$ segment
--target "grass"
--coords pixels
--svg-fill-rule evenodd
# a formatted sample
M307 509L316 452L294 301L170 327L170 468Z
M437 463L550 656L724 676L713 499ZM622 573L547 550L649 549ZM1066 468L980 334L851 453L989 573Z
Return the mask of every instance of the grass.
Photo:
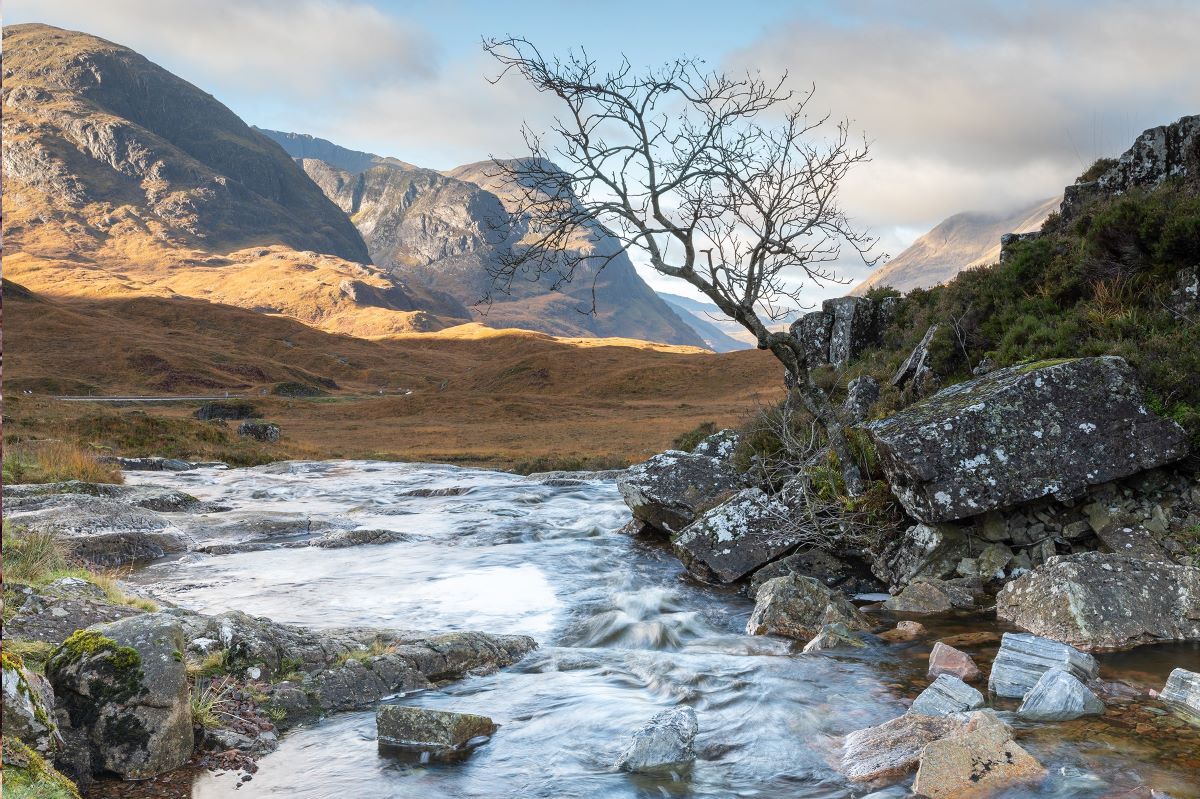
M366 648L345 653L337 658L337 664L341 665L349 661L353 660L361 662L369 660L373 658L392 653L396 651L396 646L384 644L383 641L375 640Z
M5 639L3 648L5 653L17 656L22 660L27 668L34 671L41 671L44 664L56 647L53 643L41 641L28 641L16 639Z
M705 421L691 430L676 437L671 445L673 449L685 451L689 452L697 446L702 441L709 436L715 434L718 430L717 425L711 421Z
M629 460L618 456L608 455L590 456L570 455L568 456L543 456L528 460L519 461L513 465L512 471L518 474L527 475L537 473L559 471L571 472L600 471L628 468Z
M202 680L195 685L190 696L190 701L193 723L205 729L216 729L224 726L224 720L235 716L229 709L232 705L227 696L233 684L231 678L226 677L219 680Z
M43 757L16 738L5 736L2 743L4 751L3 794L7 799L80 799L80 795L74 783L56 770Z
M100 462L94 454L77 445L63 441L28 441L5 446L3 458L3 479L5 484L62 482L72 480L96 483L118 484L124 482L119 468Z
M198 661L188 661L186 668L188 675L194 679L209 678L227 674L229 670L229 651L222 649L210 652Z

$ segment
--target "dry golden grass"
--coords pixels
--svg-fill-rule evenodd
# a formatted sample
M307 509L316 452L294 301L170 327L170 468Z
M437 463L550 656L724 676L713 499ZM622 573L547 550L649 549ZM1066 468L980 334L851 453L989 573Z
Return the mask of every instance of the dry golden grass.
M6 484L29 483L47 483L74 480L96 483L120 483L124 481L118 467L100 462L94 454L73 443L57 440L17 442L4 446L3 461L3 479Z

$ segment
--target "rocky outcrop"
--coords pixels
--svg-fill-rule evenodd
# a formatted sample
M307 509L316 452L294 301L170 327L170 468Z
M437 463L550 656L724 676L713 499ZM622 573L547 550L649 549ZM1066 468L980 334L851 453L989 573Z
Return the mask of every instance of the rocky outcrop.
M871 564L872 572L891 587L902 588L919 577L929 581L956 576L959 561L971 554L970 545L962 529L958 526L946 524L917 524L908 528L898 537L884 544Z
M1164 688L1159 694L1159 699L1176 713L1193 725L1200 726L1200 673L1189 671L1182 668L1176 668L1171 673Z
M741 488L740 478L724 460L706 455L697 455L676 451L667 451L627 470L617 481L618 490L636 518L657 529L667 533L678 533L694 521L702 509L714 505L725 495Z
M182 629L177 620L167 614L144 614L72 634L52 655L46 665L46 673L57 695L59 725L67 744L67 757L80 777L102 772L112 772L126 779L144 779L179 768L190 758L193 748L192 716L183 653L185 645Z
M926 523L960 519L1048 496L1069 498L1081 494L1089 487L1180 459L1187 453L1186 436L1176 423L1158 418L1143 404L1143 392L1127 362L1117 357L1097 357L1008 367L948 388L888 418L867 425L894 494L909 514Z
M471 742L489 737L494 734L497 728L491 718L477 715L398 705L384 705L376 712L377 738L380 745L431 753L436 756L448 754L466 748Z
M268 443L274 443L280 440L281 430L278 424L256 421L244 421L239 426L237 432L240 437L245 437Z
M674 550L690 571L702 579L724 583L735 581L792 549L804 538L803 531L797 528L790 508L756 488L746 488L707 511L671 539Z
M918 385L923 384L932 374L930 346L933 339L939 329L939 325L935 324L929 327L921 340L902 364L891 380L891 384L898 388L903 388L910 383Z
M771 634L807 641L818 635L826 624L842 623L851 629L870 630L874 625L870 618L853 606L841 593L832 591L821 583L811 578L795 575L773 578L765 583L757 591L755 607L747 624L747 633L751 635Z
M693 744L698 731L698 719L692 707L680 706L657 714L635 732L630 742L617 759L614 767L621 771L648 773L685 767L695 758Z
M941 674L913 702L909 712L929 716L944 716L956 713L976 710L984 706L984 698L982 694L957 677L949 674Z
M913 788L915 794L932 799L969 799L986 796L1015 784L1040 781L1046 774L1046 768L1013 740L1012 729L992 716L983 715L968 725L962 734L929 743L921 753L919 766Z
M1121 555L1092 552L1051 558L1047 564L1006 584L997 597L997 616L1034 633L1086 650L1127 648L1143 644L1168 641L1200 640L1200 568L1145 561Z
M1099 715L1104 713L1105 705L1092 691L1071 673L1061 668L1052 668L1045 672L1025 696L1017 712L1019 717L1033 721L1067 721L1086 715Z
M879 304L867 298L849 296L824 300L821 310L805 314L791 324L790 333L804 348L810 368L824 364L842 366L855 359L868 347L877 342L880 331L893 312L893 305L889 300Z
M1058 668L1086 683L1098 675L1099 666L1094 658L1066 644L1025 633L1003 633L1001 646L993 662L988 683L989 691L997 696L1022 699L1038 682L1047 671Z
M804 314L791 324L789 332L802 346L807 357L807 362L810 368L828 363L832 320L831 316L822 310Z
M842 406L842 416L850 424L859 424L867 419L871 406L880 398L880 388L878 382L868 374L852 379L847 385L847 395Z
M2 662L3 710L3 731L6 738L15 737L43 755L53 755L62 747L62 740L53 717L55 703L53 689L44 677L26 669L21 659L6 652L0 658Z
M124 604L116 604L107 599L104 590L89 582L76 578L59 578L45 586L37 587L11 582L6 584L5 602L13 616L4 625L5 638L59 644L76 630L129 617L141 613L140 609Z
M98 566L111 567L157 558L169 553L183 551L186 547L186 538L158 513L117 500L83 494L68 493L25 498L15 507L6 507L6 519L27 530L49 533L61 538L78 558Z

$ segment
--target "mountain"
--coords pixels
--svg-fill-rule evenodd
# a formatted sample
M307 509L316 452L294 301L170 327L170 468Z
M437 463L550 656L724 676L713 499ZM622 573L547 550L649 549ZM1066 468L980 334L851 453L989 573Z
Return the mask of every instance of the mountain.
M964 269L995 263L999 258L1001 236L1006 233L1021 233L1037 230L1051 212L1057 211L1062 197L1055 197L1003 214L968 212L952 215L916 240L909 248L875 271L850 292L854 295L863 295L870 287L888 285L902 292L917 288L928 288L947 281Z
M309 177L348 215L365 239L374 263L395 276L414 279L435 294L448 297L470 309L471 318L496 328L519 327L567 337L619 337L703 347L704 339L652 291L638 275L628 256L620 252L602 271L581 264L572 281L554 292L547 281L516 279L507 293L493 293L491 271L523 234L523 221L507 218L513 194L492 175L496 167L490 160L442 172L418 167L399 160L343 148L328 141L301 134L263 130L297 160ZM620 248L615 238L598 225L590 235L577 242L577 251L614 253ZM479 303L492 292L490 305ZM594 290L596 313L590 313Z
M737 323L729 319L714 305L678 295L662 292L658 295L683 319L703 337L709 348L717 352L728 352L737 350L754 348L756 344L749 333Z
M23 24L4 27L3 131L5 275L34 290L59 295L194 297L292 317L331 331L376 335L445 326L429 308L467 313L460 307L445 309L417 281L410 284L371 266L367 246L354 226L277 144L248 126L211 96L127 48L90 35L39 24Z

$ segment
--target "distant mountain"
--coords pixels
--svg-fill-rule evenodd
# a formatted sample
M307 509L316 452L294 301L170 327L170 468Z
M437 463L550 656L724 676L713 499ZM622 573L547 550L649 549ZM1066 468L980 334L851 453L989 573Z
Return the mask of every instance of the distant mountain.
M756 342L752 339L751 334L734 321L729 319L714 305L678 295L658 291L659 296L685 321L703 337L709 348L717 352L728 352L738 350L755 348Z
M1018 233L1037 230L1051 212L1057 210L1062 197L1053 197L1005 214L992 214L969 212L952 215L916 240L909 248L875 271L850 292L855 295L863 295L870 287L889 285L903 293L917 287L927 288L947 281L964 269L995 263L999 258L1001 236L1006 233Z
M490 271L522 234L520 219L510 228L505 204L511 197L502 184L490 176L496 167L490 162L466 165L444 173L413 166L399 160L350 150L312 136L263 130L294 157L313 181L348 215L365 239L374 263L401 278L417 280L430 291L469 308L474 319L494 328L520 327L566 337L620 337L703 347L704 339L644 283L625 254L618 255L601 271L581 266L571 283L553 292L548 280L515 280L508 294L493 293L491 305L475 307L492 289ZM614 238L598 225L594 235L577 243L580 251L612 252L620 247ZM590 314L594 288L596 313Z
M5 276L19 280L32 290L58 294L186 296L290 316L332 331L377 335L443 326L427 309L438 304L424 288L371 268L367 246L355 227L277 144L248 126L214 98L129 49L94 36L36 23L4 27L3 131Z

